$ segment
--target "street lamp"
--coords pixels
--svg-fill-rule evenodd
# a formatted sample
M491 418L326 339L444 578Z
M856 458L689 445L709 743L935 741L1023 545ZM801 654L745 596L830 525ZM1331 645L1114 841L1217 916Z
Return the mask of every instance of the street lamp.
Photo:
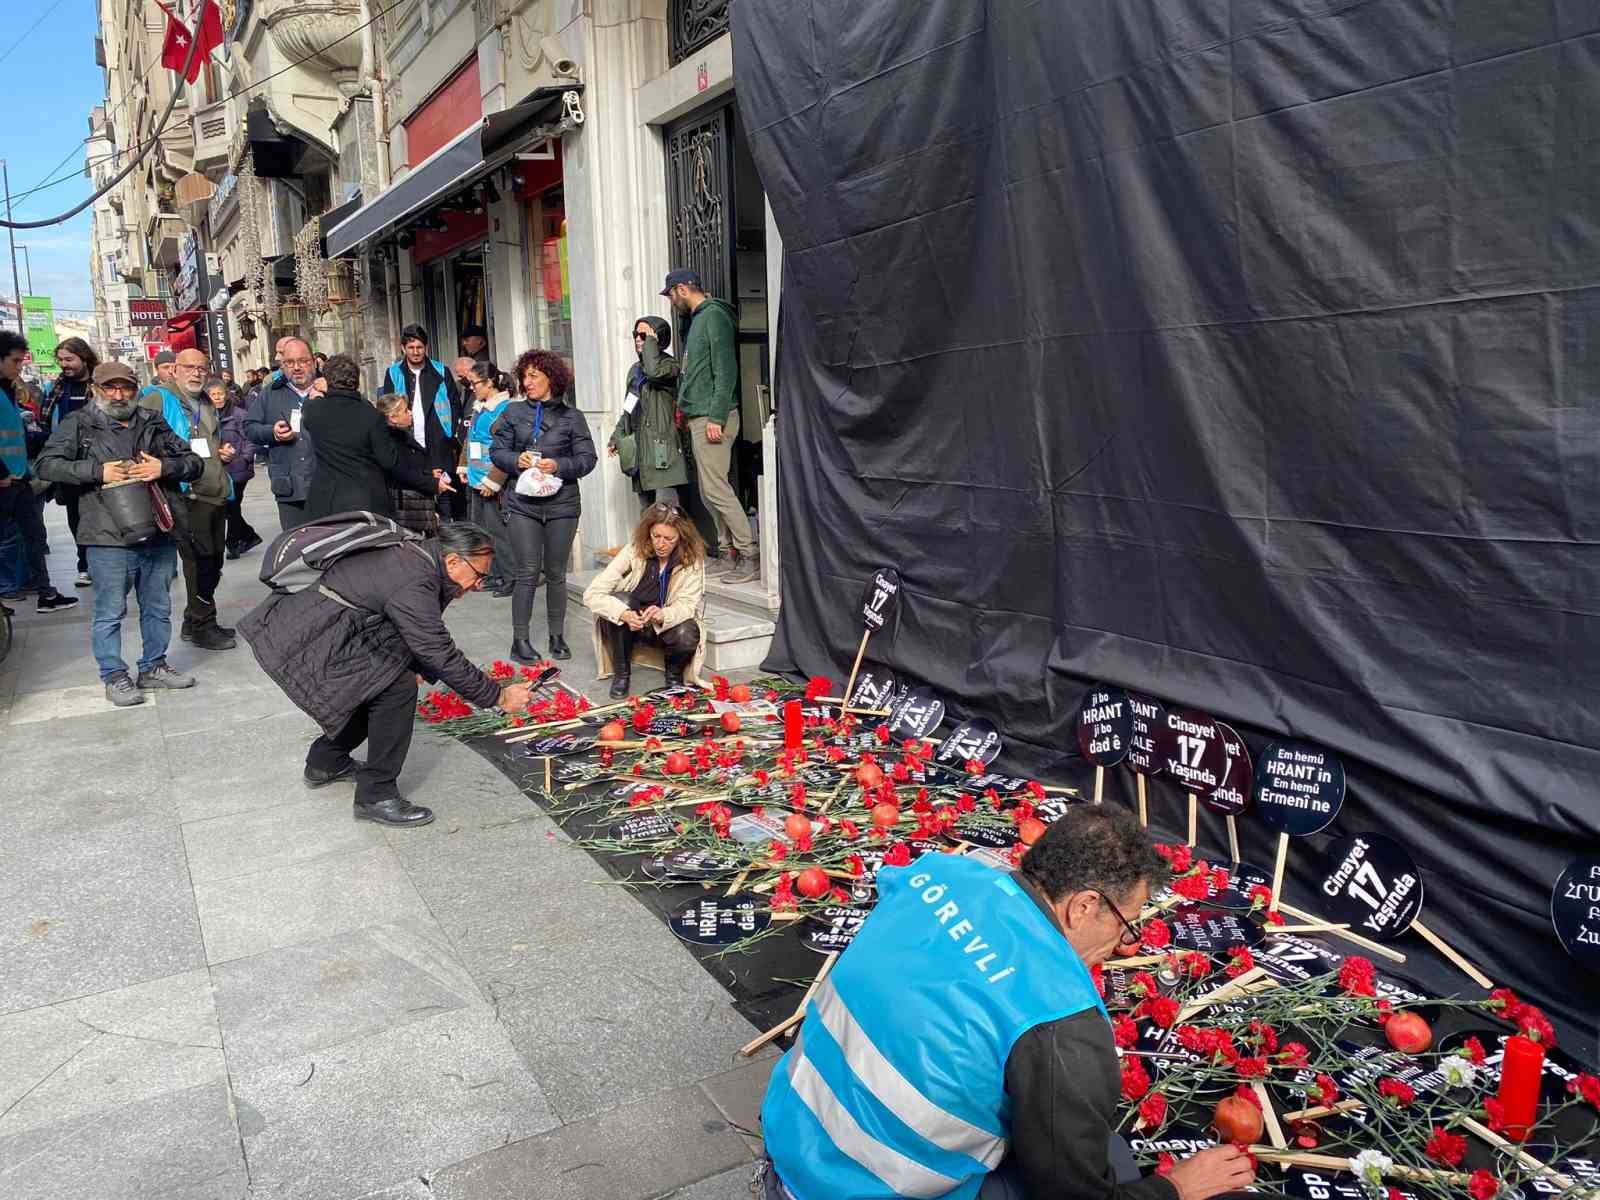
M31 279L31 258L28 245L18 244L17 248L23 252L26 274L28 285L28 293L31 297L34 293L33 285Z

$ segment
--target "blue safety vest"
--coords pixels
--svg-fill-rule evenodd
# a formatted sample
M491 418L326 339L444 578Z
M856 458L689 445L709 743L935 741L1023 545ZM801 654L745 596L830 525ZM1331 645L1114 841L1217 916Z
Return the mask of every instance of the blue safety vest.
M774 1069L762 1110L763 1135L779 1176L798 1200L875 1200L902 1197L974 1197L1009 1149L1010 1105L1003 1078L1012 1046L1029 1028L1094 1008L1106 1013L1087 968L1057 927L1010 875L967 858L930 852L907 867L883 869L877 877L881 900L810 1002L796 1043Z
M492 464L489 457L494 424L512 400L508 394L503 400L482 410L473 418L469 432L468 483L470 487L479 487L487 477ZM472 453L475 448L481 448L482 455Z
M180 440L187 444L196 436L192 426L188 408L176 393L162 385L150 385L141 395L141 399L155 392L160 395L162 407L161 415L164 421ZM234 499L234 487L232 479L224 473L228 480L227 500ZM191 490L191 484L182 481L179 485L181 492L188 494ZM210 403L208 398L201 403Z
M440 383L432 402L434 411L446 436L452 436L453 419L447 381L451 378L442 364L436 360L428 360L440 377ZM410 393L408 375L402 360L391 364L388 374L391 391L407 397Z

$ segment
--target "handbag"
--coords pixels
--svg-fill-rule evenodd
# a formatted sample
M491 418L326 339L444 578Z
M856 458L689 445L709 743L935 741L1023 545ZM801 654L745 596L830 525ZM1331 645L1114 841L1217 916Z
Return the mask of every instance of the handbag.
M152 484L129 481L104 485L99 492L104 510L110 518L120 540L125 547L138 546L172 530L173 516L164 496L159 496L160 514L164 514L165 526L157 509L158 493Z
M633 432L618 434L614 440L620 467L624 475L631 478L635 477L639 474L637 437Z

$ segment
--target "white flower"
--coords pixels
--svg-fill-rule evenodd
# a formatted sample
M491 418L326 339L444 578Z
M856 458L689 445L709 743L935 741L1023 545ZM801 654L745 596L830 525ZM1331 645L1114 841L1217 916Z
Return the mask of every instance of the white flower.
M1460 1055L1452 1055L1440 1060L1439 1069L1444 1079L1451 1088L1469 1088L1474 1086L1477 1080L1478 1068L1472 1061Z
M1350 1169L1370 1192L1380 1196L1386 1192L1385 1175L1393 1166L1392 1159L1375 1150L1365 1150L1350 1160Z

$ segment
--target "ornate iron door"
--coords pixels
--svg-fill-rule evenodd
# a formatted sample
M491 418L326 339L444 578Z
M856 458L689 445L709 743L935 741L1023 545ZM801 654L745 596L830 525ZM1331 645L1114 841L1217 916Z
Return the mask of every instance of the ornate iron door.
M733 137L731 105L723 105L710 112L702 112L666 127L667 188L670 222L671 266L697 270L709 294L730 300L735 296L734 283Z

